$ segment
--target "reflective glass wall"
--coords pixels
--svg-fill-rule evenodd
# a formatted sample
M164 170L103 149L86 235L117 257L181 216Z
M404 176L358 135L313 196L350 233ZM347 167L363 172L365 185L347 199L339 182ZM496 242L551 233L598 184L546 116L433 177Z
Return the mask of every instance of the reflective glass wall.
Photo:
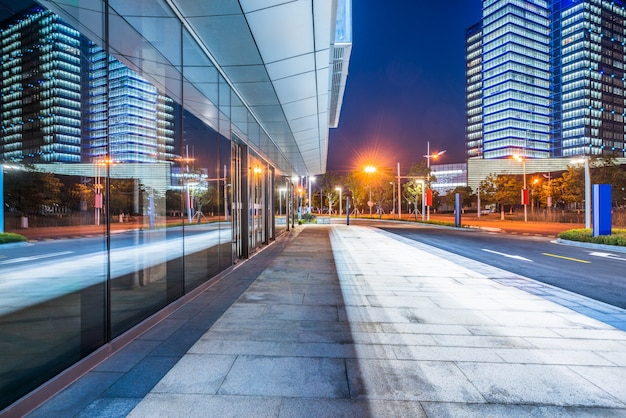
M74 1L58 10L56 5L0 0L6 12L0 23L1 72L0 121L0 232L26 235L28 243L0 245L0 405L1 410L180 297L203 284L287 229L288 183L262 155L278 154L265 134L194 39L165 4L111 0L107 11L102 3Z

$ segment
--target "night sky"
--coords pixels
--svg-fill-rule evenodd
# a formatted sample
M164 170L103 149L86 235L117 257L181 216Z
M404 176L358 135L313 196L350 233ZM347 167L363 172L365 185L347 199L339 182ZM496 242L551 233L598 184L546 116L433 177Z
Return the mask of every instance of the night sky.
M346 89L338 128L330 130L329 154L327 171L345 172L369 164L396 169L396 163L400 161L403 174L407 173L410 165L424 159L429 141L431 153L447 150L438 163L456 163L465 161L464 127L465 97L465 29L481 19L481 0L432 1L428 0L352 0L353 46Z

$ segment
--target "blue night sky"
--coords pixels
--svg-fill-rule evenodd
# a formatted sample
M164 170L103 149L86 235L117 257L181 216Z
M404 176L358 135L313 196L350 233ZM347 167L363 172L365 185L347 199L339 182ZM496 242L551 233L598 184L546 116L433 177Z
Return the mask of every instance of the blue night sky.
M328 170L342 172L355 169L369 163L395 168L397 161L401 163L402 172L406 173L411 164L424 159L429 141L431 153L442 150L447 151L438 162L443 163L463 162L465 158L464 130L465 94L465 60L464 55L465 29L481 20L481 0L430 1L426 0L352 0L353 47L346 89L338 128L330 130Z

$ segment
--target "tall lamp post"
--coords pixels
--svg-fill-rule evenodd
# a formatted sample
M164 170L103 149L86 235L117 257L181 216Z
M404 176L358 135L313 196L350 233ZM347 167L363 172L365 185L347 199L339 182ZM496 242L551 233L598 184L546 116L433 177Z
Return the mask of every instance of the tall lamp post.
M342 187L339 187L339 186L334 189L339 192L339 215L341 218L342 214Z
M394 210L395 212L395 201L396 203L395 196L395 184L393 181L389 183L392 187L392 214ZM392 216L392 218L395 218L395 216Z
M308 212L311 213L312 213L311 209L312 197L312 183L316 182L315 181L315 177L313 176L309 176L308 179Z
M444 154L447 150L440 151L432 154L430 152L430 148L429 141L427 141L427 154L423 156L423 157L427 158L428 178L428 186L430 190L430 160L432 159L436 159L440 156ZM430 206L426 206L427 214L427 220L430 220Z
M524 222L527 222L527 207L528 195L527 191L526 172L526 158L518 155L517 154L514 158L518 161L522 162L523 168L523 183L522 198L522 202L524 209Z
M592 201L591 192L591 181L590 177L589 156L585 155L582 158L570 161L577 164L584 163L585 180L585 228L590 230L591 226L591 199Z
M372 209L373 205L372 198L371 189L371 185L369 185L369 199L368 203L370 215L370 219L372 216ZM365 167L365 169L364 169L366 173L371 174L376 172L376 167L370 165Z

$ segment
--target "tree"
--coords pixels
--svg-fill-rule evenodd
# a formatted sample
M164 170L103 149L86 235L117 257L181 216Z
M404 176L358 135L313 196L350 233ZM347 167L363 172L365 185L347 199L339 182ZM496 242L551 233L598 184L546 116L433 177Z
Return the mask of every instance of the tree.
M381 210L383 202L390 201L393 191L390 185L393 179L393 175L390 170L380 169L376 169L372 172L366 172L363 170L356 170L350 173L346 179L346 183L352 195L355 207L363 210L365 203L369 202L371 196L372 204L376 203Z
M109 179L110 186L110 192L108 198L110 214L115 215L124 213L126 214L130 214L136 211L135 207L139 206L135 200L136 192L135 188L136 180L132 179L113 179ZM140 196L143 192L143 188L139 187L136 194ZM142 202L141 198L138 202Z
M618 163L615 156L611 155L600 158L595 158L590 161L592 184L610 184L612 187L612 198L614 206L623 206L626 202L626 173Z
M472 192L471 187L467 186L458 186L454 189L448 190L444 198L446 203L450 207L455 207L456 193L460 193L461 197L461 202L463 212L464 208L471 206L474 201L475 196Z
M568 166L568 170L561 175L562 176L552 180L553 199L555 204L561 207L566 207L572 204L584 203L584 168Z
M315 183L322 192L322 196L326 196L326 207L323 202L320 202L320 211L326 208L330 208L334 207L335 203L338 199L339 194L336 190L336 187L341 186L344 180L338 173L332 172L327 172L317 178Z
M480 182L479 189L479 194L481 203L486 205L490 204L497 203L495 196L496 190L496 179L497 175L491 172L485 179Z
M183 198L181 190L168 189L166 192L166 207L168 212L173 213L182 213L183 209Z
M44 206L53 206L62 204L61 195L63 184L54 174L45 172L40 172L29 166L24 166L24 170L11 170L5 172L5 204L13 211L24 216L38 215Z
M521 198L521 190L523 187L522 181L516 176L506 175L496 175L492 173L484 180L480 183L481 191L480 189L481 198L486 203L496 203L500 206L501 218L504 219L505 206L510 206L511 213L514 205L520 202Z
M435 177L429 176L430 172L425 161L420 161L420 162L412 164L409 170L409 177L413 177L403 185L403 195L404 199L410 202L414 202L417 217L417 208L421 206L423 184L420 180L424 181L427 185L430 177L431 181Z
M363 185L360 172L354 171L349 173L345 180L345 184L349 191L352 198L352 210L361 210L362 206L367 200L367 194L366 187Z

